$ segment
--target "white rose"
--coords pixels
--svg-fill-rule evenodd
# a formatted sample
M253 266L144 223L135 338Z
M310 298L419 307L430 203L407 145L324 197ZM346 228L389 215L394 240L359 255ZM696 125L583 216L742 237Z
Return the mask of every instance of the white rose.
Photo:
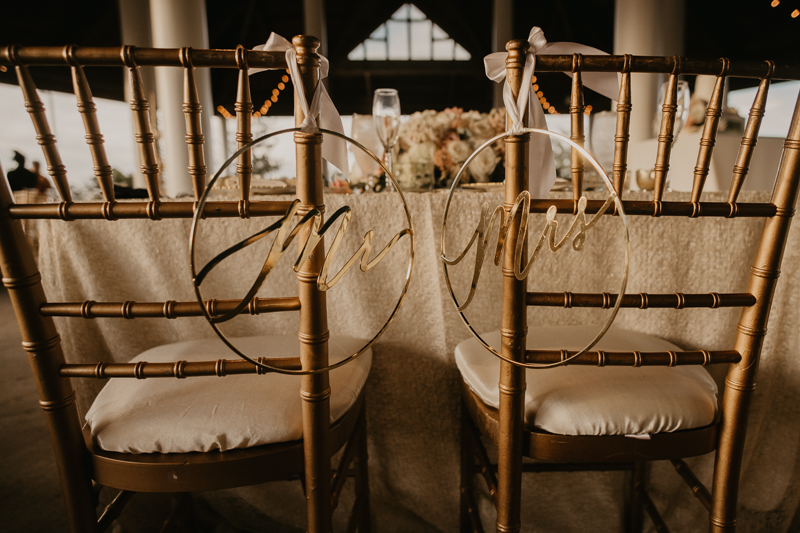
M407 152L409 161L421 163L424 162L433 162L433 155L435 151L435 145L431 142L422 142L424 143L417 144L411 147Z
M446 148L454 163L463 163L471 154L473 150L468 142L461 140L449 142Z
M484 141L494 136L495 130L487 117L483 117L473 121L470 126L471 131L474 138L484 140Z
M494 170L499 159L491 148L487 148L480 152L470 164L469 169L471 176L475 178L475 181L483 183L488 182L490 176Z

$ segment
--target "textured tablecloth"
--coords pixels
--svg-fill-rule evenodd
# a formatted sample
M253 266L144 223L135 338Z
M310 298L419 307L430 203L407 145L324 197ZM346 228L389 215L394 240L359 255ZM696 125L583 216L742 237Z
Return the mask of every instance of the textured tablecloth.
M454 346L469 335L449 298L439 257L442 216L446 198L444 193L407 194L417 237L416 263L409 294L393 325L375 345L372 370L367 384L371 495L376 531L456 531L458 526L459 380L453 356ZM792 354L800 339L800 229L794 227L788 242L764 348L742 469L739 503L739 531L784 531L800 529L800 459L800 361ZM49 301L194 300L188 265L189 221L164 220L156 223L141 221L48 221L40 227L40 262ZM750 264L763 223L758 219L693 220L672 218L629 217L633 252L628 292L745 292ZM523 483L524 531L613 531L621 529L624 473L526 474ZM214 336L204 319L173 320L57 319L69 362L124 361L157 344ZM617 291L622 272L620 219L607 217L588 233L586 249L580 254L566 249L556 255L545 252L530 274L529 290ZM328 294L331 333L368 336L384 322L403 284L407 245L403 240L378 267L366 273L351 271ZM237 527L248 530L281 530L277 522L303 528L306 514L299 482L287 482L204 494L211 508ZM660 336L688 349L701 346L712 349L732 348L738 309L668 311L628 309L620 311L616 325ZM376 252L403 226L403 213L394 195L327 196L328 214L346 201L354 212L346 247L352 253L368 229L376 229ZM705 511L666 461L653 464L650 473L651 495L673 531L705 531ZM501 203L501 193L457 193L447 232L451 256L473 235L482 202ZM499 328L501 281L499 268L486 261L477 296L467 312L478 332ZM240 298L255 275L265 252L263 247L211 276L205 296L217 298ZM200 249L206 258L264 224L262 220L227 220L202 221ZM292 331L297 313L240 318L226 330L235 335ZM547 309L529 313L529 322L538 324L603 323L608 311ZM295 256L286 259L259 296L296 295L296 286L290 266ZM80 412L84 414L103 382L77 381ZM710 486L714 455L688 460L702 480ZM468 261L453 270L456 290L463 295L473 270ZM493 516L485 497L481 500L488 529L493 529ZM740 201L767 200L767 194L745 192ZM536 238L544 218L533 216L530 234ZM347 514L341 510L335 516L335 530L342 530ZM726 368L719 367L711 372L720 383ZM667 200L687 199L686 195L674 193ZM724 200L710 192L704 200Z

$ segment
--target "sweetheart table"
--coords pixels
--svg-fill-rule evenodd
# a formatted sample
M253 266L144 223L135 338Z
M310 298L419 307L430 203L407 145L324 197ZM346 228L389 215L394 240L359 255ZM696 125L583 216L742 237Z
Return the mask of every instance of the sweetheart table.
M373 347L372 369L366 386L372 510L376 532L457 531L459 511L459 378L453 355L454 345L469 336L447 292L440 257L441 225L446 193L407 193L418 241L411 287L397 318ZM800 359L793 354L800 340L800 227L790 232L764 350L742 469L738 524L741 531L785 531L800 528ZM80 292L96 300L163 301L165 293L173 300L194 300L189 270L188 243L191 220L163 220L158 223L124 220L109 223L42 221L39 231L45 290L49 301L76 301ZM749 271L737 263L749 264L763 223L756 219L714 219L690 226L688 220L673 218L655 225L648 217L629 217L633 251L628 292L674 292L679 280L686 291L745 291ZM523 478L523 522L525 531L613 531L621 529L625 473L530 473ZM175 320L57 319L68 362L125 361L154 345L215 335L202 317ZM353 267L328 294L331 333L370 337L390 313L405 277L408 243L402 240L377 267L363 274ZM581 256L571 250L561 258L543 257L529 277L530 290L617 291L620 273L618 220L607 217L587 235L587 245ZM199 494L209 510L241 530L291 530L304 527L304 504L299 482L288 482ZM622 309L615 323L620 327L658 335L689 350L702 343L713 350L732 346L736 309L669 311ZM395 194L328 195L328 214L347 201L354 213L340 262L351 255L368 229L376 230L374 256L402 226L403 216ZM673 531L695 531L705 529L705 512L667 462L655 463L650 472L651 495ZM483 201L494 207L502 202L501 192L458 192L447 225L450 256L472 236ZM241 298L266 255L263 248L242 257L242 261L220 268L208 282L208 298ZM501 275L487 259L476 297L466 312L478 332L499 329ZM199 245L207 256L264 227L264 220L202 220ZM234 336L291 331L296 314L243 316L225 330ZM531 324L603 323L605 311L552 309L528 313ZM290 266L295 258L286 258L258 296L291 296L296 286ZM84 414L103 382L76 380L79 408ZM473 274L468 260L453 271L454 289L462 295ZM712 455L687 461L702 480L710 485ZM104 267L99 276L86 277L88 263L102 260ZM744 191L740 201L764 201L767 193ZM710 275L706 266L720 261L728 265ZM343 530L346 516L335 514L335 531ZM665 200L689 200L686 193L669 193ZM724 377L725 367L710 370L719 384ZM725 201L721 193L707 193L706 201ZM531 228L542 228L543 217L532 216ZM56 241L66 242L61 254L52 253ZM491 518L486 494L480 503Z

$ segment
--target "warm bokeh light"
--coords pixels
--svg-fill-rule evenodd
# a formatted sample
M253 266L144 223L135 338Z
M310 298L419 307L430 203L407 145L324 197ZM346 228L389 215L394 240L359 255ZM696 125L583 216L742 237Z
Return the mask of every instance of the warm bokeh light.
M799 15L800 17L800 10L796 9L791 13L791 17L793 18L797 18Z
M771 6L773 7L777 7L780 3L780 0L774 0L771 2Z
M278 89L273 89L272 92L273 96L278 96L280 92Z
M277 102L278 99L276 95L274 95L269 99L273 102Z
M536 84L534 84L533 87L533 89L535 92L539 90L539 86Z
M282 82L281 81L278 85L278 89L281 90L283 90L285 88L285 84Z
M283 75L281 79L281 80L283 83L287 83L289 80L289 76L285 75Z

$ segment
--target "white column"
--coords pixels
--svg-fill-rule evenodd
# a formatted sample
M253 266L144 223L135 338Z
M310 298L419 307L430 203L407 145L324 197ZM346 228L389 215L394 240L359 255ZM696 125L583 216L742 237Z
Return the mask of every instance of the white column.
M306 35L310 35L316 37L320 40L320 46L319 53L327 57L327 28L325 14L324 0L303 0L304 26L304 31Z
M172 197L193 192L191 178L188 172L188 151L185 139L186 132L183 108L183 68L156 68L157 106L159 114L159 131L163 140L161 153L163 182L165 194ZM150 9L153 46L159 48L179 48L187 46L206 50L209 45L205 0L150 0ZM209 68L197 68L196 75L199 97L203 110L202 128L207 147L212 141L211 137L210 116L214 113ZM211 176L216 170L215 162L209 160L213 151L207 148L205 152L207 171Z
M501 52L505 51L506 43L513 38L512 31L513 4L512 0L494 0L493 7L492 52ZM494 83L493 103L493 107L500 108L504 107L503 98L503 84Z
M120 15L121 36L123 45L132 45L138 47L152 47L152 36L151 32L149 0L118 0ZM141 67L140 71L146 97L151 104L151 109L155 109L154 104L156 88L155 81L155 75L153 67ZM131 101L131 91L128 68L124 67L124 95L126 103ZM144 177L140 170L133 173L133 184L135 188L142 188L146 186ZM139 152L135 137L135 127L131 130L130 143L130 149L136 156L136 160L139 161Z
M615 0L614 54L649 55L653 56L678 55L683 54L684 18L684 0ZM652 130L653 119L656 113L658 90L666 77L649 74L632 74L631 86L632 110L630 132L632 141L647 139L653 137Z

